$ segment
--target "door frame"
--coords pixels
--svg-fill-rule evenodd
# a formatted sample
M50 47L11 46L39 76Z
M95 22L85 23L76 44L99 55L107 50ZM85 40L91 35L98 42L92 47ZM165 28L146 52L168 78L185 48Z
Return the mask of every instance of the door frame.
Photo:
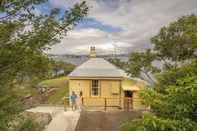
M124 105L124 110L129 111L131 109L133 109L133 91L126 90L122 92L124 92L124 96L123 98L124 100L123 99ZM126 97L126 91L127 93L131 93L132 94L127 94L127 95ZM129 97L129 95L130 95L130 96Z

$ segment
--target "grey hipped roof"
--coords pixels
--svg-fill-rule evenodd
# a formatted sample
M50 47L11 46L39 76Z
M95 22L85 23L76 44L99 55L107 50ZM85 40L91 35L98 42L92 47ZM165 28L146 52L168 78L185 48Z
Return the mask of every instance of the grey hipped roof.
M115 77L121 78L126 77L126 73L122 70L118 68L109 62L102 58L91 58L85 62L72 71L68 76L71 77L103 77L107 78L108 76L108 78Z

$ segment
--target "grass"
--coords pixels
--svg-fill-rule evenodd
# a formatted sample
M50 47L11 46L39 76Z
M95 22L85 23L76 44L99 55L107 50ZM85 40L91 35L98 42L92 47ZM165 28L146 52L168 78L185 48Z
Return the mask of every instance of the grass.
M66 77L60 77L58 78L52 79L41 81L43 82L39 83L39 86L47 88L63 88L68 86L68 78Z
M63 104L64 101L63 100L64 97L67 96L68 96L68 92L69 92L68 88L60 88L60 90L59 88L55 94L50 96L48 100L48 103L51 104L59 104L57 105L62 104Z
M63 97L67 96L65 97L67 97L69 92L68 83L68 78L66 77L60 77L58 78L46 80L40 83L39 86L47 88L56 88L56 92L53 95L49 96L48 100L48 104L63 104Z

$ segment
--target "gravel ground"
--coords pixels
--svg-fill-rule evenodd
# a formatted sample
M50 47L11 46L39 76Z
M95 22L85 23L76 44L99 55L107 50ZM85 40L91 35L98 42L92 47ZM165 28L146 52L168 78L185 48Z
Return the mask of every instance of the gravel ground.
M82 112L80 117L75 131L120 131L120 127L121 123L127 120L132 119L133 119L140 116L142 114L139 112L133 112L115 111L108 112L100 111L84 111Z

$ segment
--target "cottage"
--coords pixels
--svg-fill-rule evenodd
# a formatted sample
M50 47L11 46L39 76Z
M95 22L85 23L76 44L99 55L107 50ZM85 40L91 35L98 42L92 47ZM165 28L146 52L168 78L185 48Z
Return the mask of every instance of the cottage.
M68 76L69 80L69 91L70 95L74 90L78 95L81 91L82 92L83 100L83 104L88 107L92 106L97 107L101 106L103 107L107 106L108 107L112 107L139 109L143 108L143 105L141 104L141 100L138 95L140 90L144 88L146 84L145 82L139 79L129 78L126 73L122 70L118 68L106 60L102 58L97 58L96 55L95 47L91 47L90 54L90 58L85 62L72 71Z

